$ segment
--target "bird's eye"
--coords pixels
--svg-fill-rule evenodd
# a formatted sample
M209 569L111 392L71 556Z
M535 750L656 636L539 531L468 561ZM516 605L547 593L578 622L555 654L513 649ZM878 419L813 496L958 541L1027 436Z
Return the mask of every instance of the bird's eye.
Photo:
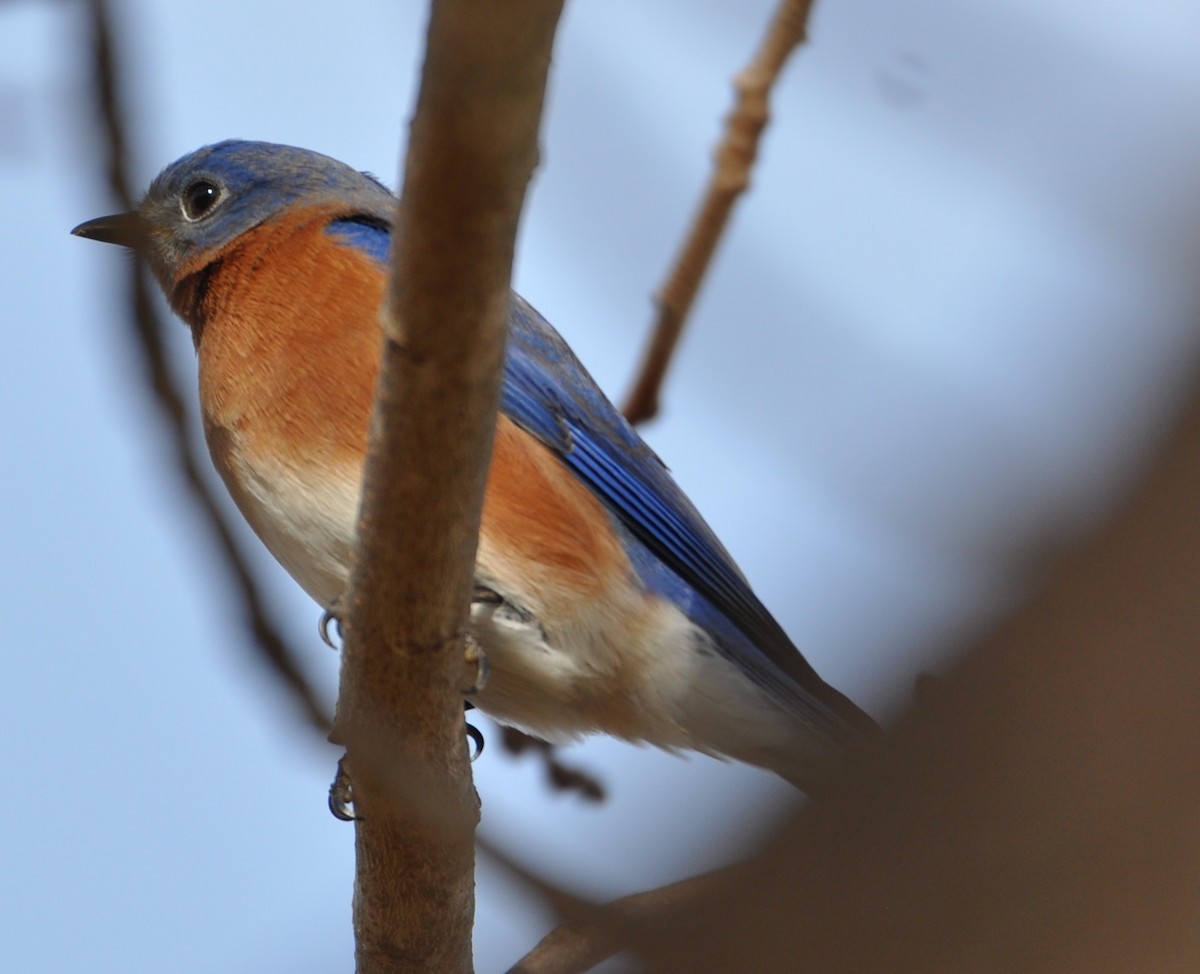
M218 186L206 180L198 180L187 187L182 195L181 204L184 217L190 221L196 221L201 219L209 213L219 200L221 196L221 191Z

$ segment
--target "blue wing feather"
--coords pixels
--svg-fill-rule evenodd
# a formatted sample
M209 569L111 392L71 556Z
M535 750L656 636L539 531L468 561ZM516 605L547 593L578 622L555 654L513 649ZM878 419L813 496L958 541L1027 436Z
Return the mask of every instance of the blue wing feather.
M500 409L554 452L610 510L626 536L644 583L668 596L711 635L715 648L804 720L834 737L844 735L847 724L867 727L871 722L853 703L821 680L749 587L734 562L657 457L607 399L561 337L529 304L514 293ZM328 229L340 243L358 248L385 264L390 236L386 225L375 216L353 217L333 221Z
M664 590L710 633L717 648L757 682L799 714L836 735L847 720L857 724L868 720L851 702L821 680L750 588L732 559L661 462L604 395L564 341L542 317L519 296L514 293L501 403L504 413L556 452L563 462L605 503L637 544L643 546L662 566L657 572L649 559L635 558L647 584Z

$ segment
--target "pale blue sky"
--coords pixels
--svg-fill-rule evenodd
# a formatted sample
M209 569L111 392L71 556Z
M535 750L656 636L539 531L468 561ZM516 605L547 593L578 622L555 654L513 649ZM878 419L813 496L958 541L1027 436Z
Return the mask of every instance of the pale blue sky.
M1149 0L1139 5L1073 0L964 0L956 4L821 0L807 48L786 73L755 185L724 244L667 391L667 414L647 434L798 644L826 677L881 717L906 695L914 672L933 663L1018 593L1029 552L1078 534L1110 505L1149 447L1200 347L1200 9L1186 0ZM186 502L124 337L116 252L67 236L71 225L113 209L97 170L79 8L28 0L0 6L0 172L7 365L0 392L8 489L0 513L0 602L7 652L0 688L0 749L9 798L0 807L0 949L9 970L243 972L351 969L352 830L330 819L323 802L337 752L314 743L246 650L209 545ZM648 303L703 179L730 86L771 6L763 0L570 2L553 72L544 155L519 244L517 286L566 336L608 391L625 391L650 313ZM235 136L304 144L395 182L416 77L424 4L129 0L116 6L134 62L135 151L142 178L200 144ZM488 836L574 888L611 896L677 878L734 853L788 790L758 771L597 741L567 754L608 781L613 798L599 809L544 792L535 765L508 760L494 743L476 769ZM549 919L486 867L480 872L478 970L500 970L534 942ZM277 607L331 696L337 660L315 640L316 609L263 554ZM173 348L179 373L191 382L191 346L181 325Z

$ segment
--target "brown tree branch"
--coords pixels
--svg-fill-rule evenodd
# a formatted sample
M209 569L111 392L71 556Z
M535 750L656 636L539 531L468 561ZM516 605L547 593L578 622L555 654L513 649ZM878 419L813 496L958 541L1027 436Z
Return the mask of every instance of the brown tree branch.
M1042 594L983 641L871 755L813 804L725 889L685 916L667 919L645 959L654 971L718 972L796 969L827 972L923 971L933 974L1192 972L1200 969L1200 535L1200 385L1195 385L1189 412L1131 502L1097 538L1065 561Z
M289 691L309 723L324 735L331 729L328 714L306 677L295 654L270 616L259 583L237 540L237 536L201 472L205 461L192 432L198 427L169 367L163 338L167 331L155 308L149 275L142 261L130 262L127 282L132 344L141 356L144 382L172 438L177 466L191 497L216 541L225 566L224 576L233 580L251 642L259 657ZM91 89L104 138L106 177L112 193L126 211L134 208L137 202L131 185L126 135L130 113L122 102L123 73L107 0L90 0L87 6L90 22L91 55L94 83Z
M347 767L353 788L358 862L354 916L358 972L470 971L473 910L473 835L477 812L464 739L462 708L464 629L504 351L513 247L523 197L537 157L537 137L551 48L562 0L442 0L433 4L419 101L413 121L396 230L380 372L365 475L356 560L350 583L336 733L347 748Z
M658 314L635 384L622 410L634 425L649 420L658 414L660 390L686 319L737 200L749 185L750 173L757 156L760 137L769 119L769 95L790 53L806 39L806 26L813 0L780 0L766 33L750 64L734 78L737 100L715 154L715 167L689 234L656 299Z

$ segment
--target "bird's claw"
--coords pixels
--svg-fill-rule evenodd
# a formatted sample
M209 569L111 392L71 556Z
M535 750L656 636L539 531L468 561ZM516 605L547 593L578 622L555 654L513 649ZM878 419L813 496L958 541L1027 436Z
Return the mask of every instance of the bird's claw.
M356 821L358 817L354 809L352 784L344 765L345 755L338 762L335 777L330 786L328 798L328 806L332 815L341 821Z
M318 622L318 631L323 642L332 649L336 651L340 650L340 644L342 640L342 629L341 602L340 598L335 598L328 608L323 612ZM330 635L330 624L335 624L337 633L337 643Z
M483 733L475 726L468 722L465 725L467 735L473 745L473 750L469 758L472 763L478 759L483 752L485 744L485 739Z

